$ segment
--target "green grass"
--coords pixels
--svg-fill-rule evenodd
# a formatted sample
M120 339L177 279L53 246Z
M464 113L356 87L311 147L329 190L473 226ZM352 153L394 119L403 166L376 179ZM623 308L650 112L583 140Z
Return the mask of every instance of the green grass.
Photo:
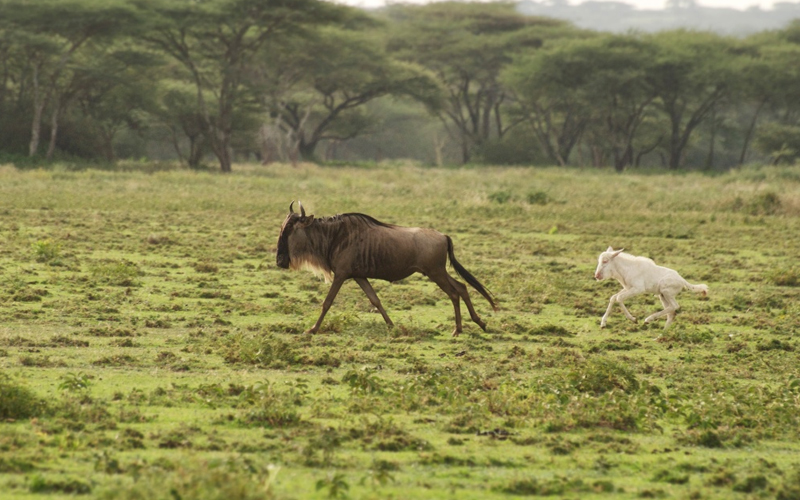
M238 165L232 176L161 168L136 171L0 170L0 490L5 498L420 498L719 498L797 498L800 491L800 314L797 261L800 250L800 179L791 168L746 170L721 175L634 173L620 175L593 170L494 168L479 169L337 168ZM473 290L475 308L489 324L488 334L466 321L463 335L452 339L453 315L449 298L423 277L373 285L397 327L389 331L356 284L346 283L317 336L303 334L315 321L328 286L309 273L278 270L274 263L278 230L294 198L317 216L360 211L394 224L432 227L452 237L457 258L500 300L497 313ZM609 245L651 258L710 288L709 298L680 294L681 309L672 328L630 323L617 308L603 331L598 321L619 284L593 280L597 255ZM642 318L660 308L656 298L642 296L627 302L633 315Z

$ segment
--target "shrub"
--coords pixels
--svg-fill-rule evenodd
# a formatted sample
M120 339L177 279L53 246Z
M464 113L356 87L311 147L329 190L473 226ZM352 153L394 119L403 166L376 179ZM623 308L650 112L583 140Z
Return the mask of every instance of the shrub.
M38 474L33 476L29 485L29 491L32 493L46 493L59 492L69 494L89 494L92 490L91 486L82 480L74 478L48 478Z
M506 190L500 190L502 191L497 191L489 194L488 197L490 201L500 204L506 203L512 200L513 196L511 192Z
M197 272L204 273L218 273L219 269L218 265L211 262L206 261L202 261L194 264L194 268Z
M550 197L545 192L539 191L529 192L526 196L526 200L528 204L534 205L546 205L552 201Z
M298 391L294 390L280 392L275 389L274 385L267 382L254 384L243 389L239 396L240 402L239 406L244 408L239 417L239 421L246 425L277 427L281 427L299 424L301 419L296 407L301 404L305 394L302 390Z
M592 358L580 368L571 372L568 376L569 383L578 391L598 395L614 390L620 390L627 393L635 392L639 387L639 382L632 371L613 359L599 357Z
M123 261L110 262L94 266L90 270L93 277L97 282L108 285L129 287L134 286L138 286L137 278L143 274L135 264L128 261L122 260Z
M143 471L137 481L133 483L122 481L98 493L97 498L111 500L172 500L179 498L198 500L261 500L274 497L270 486L278 472L271 466L265 467L247 460L237 459L229 459L183 464L170 471L154 465Z
M46 407L46 403L32 392L30 389L14 383L8 375L0 373L0 420L12 420L28 418L38 416L42 414Z
M607 482L597 483L593 486L586 485L581 479L569 479L562 477L557 477L552 479L540 480L535 478L514 480L506 485L493 488L503 493L528 496L558 496L573 492L571 493L594 491L605 492L609 490L613 491L613 484Z
M565 328L557 325L548 324L535 327L529 331L529 335L540 336L572 337L574 337L574 334L570 332Z
M241 333L228 336L223 340L223 345L220 353L227 363L244 363L266 367L279 368L298 363L298 354L294 347L287 342L273 335L253 334L246 334Z
M61 249L60 244L54 242L48 239L49 240L39 240L32 245L35 260L38 262L56 264L57 260L60 256Z
M793 473L787 476L783 484L779 489L775 500L788 500L800 498L800 469L796 469Z
M354 393L369 394L381 394L383 391L384 383L381 379L374 375L374 371L366 367L360 370L350 370L342 377L342 382L347 383L351 388Z
M754 195L748 199L737 196L730 204L730 208L735 211L742 212L752 216L773 215L778 213L782 207L782 202L778 194L771 191L768 191Z
M800 268L796 268L788 268L775 269L767 274L767 281L777 286L795 287L800 286Z

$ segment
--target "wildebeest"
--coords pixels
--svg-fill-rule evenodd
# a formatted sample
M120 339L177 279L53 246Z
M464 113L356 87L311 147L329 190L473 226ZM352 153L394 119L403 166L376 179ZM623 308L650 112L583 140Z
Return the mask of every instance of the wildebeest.
M389 326L393 324L368 280L372 278L395 282L418 272L433 280L450 298L454 306L455 318L454 337L462 332L460 298L466 303L471 319L485 331L486 325L475 312L465 285L451 277L445 268L448 256L457 273L486 298L496 311L495 301L489 291L455 259L451 238L431 229L398 226L381 222L368 215L357 213L346 213L320 219L306 213L300 202L300 214L294 212L292 201L289 213L282 225L278 241L276 261L278 267L297 269L306 268L323 274L332 285L323 303L321 313L317 321L306 333L316 333L344 282L350 278L356 281Z
M623 287L622 291L612 296L607 309L601 320L601 328L605 327L608 318L615 302L618 302L624 314L632 321L637 322L624 305L625 299L644 293L653 293L659 297L664 309L647 317L644 323L648 323L662 316L667 316L665 330L669 327L675 316L676 312L680 307L675 298L684 288L707 295L708 287L703 284L698 285L690 284L675 271L671 269L656 265L652 259L623 253L624 249L616 250L609 246L607 250L599 255L595 276L598 281L608 278L617 279Z

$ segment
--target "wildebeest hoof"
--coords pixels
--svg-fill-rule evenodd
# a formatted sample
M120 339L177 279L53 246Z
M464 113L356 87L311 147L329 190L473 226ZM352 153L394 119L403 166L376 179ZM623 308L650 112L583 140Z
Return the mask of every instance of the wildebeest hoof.
M484 322L480 322L482 323L478 323L478 324L482 329L485 333L487 330L487 324Z
M454 337L457 337L461 332L461 330L456 329L452 332L452 336Z
M303 332L306 334L315 334L317 333L317 329L311 328Z

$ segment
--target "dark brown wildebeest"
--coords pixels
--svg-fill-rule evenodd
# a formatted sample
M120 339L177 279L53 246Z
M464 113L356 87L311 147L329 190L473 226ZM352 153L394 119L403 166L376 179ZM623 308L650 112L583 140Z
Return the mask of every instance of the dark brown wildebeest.
M485 297L496 311L496 306L492 296L474 276L461 266L455 258L451 238L432 229L404 227L383 223L365 214L349 213L319 219L307 214L300 203L300 214L293 212L293 202L282 226L278 242L276 260L278 267L297 269L307 268L324 275L332 285L323 303L321 313L315 324L305 333L316 333L342 285L348 279L355 279L389 326L393 324L368 280L372 278L395 282L418 272L430 278L451 298L455 313L455 328L452 335L457 336L462 330L460 298L466 303L471 319L485 331L486 325L475 312L465 285L451 277L446 270L447 256L459 275Z

